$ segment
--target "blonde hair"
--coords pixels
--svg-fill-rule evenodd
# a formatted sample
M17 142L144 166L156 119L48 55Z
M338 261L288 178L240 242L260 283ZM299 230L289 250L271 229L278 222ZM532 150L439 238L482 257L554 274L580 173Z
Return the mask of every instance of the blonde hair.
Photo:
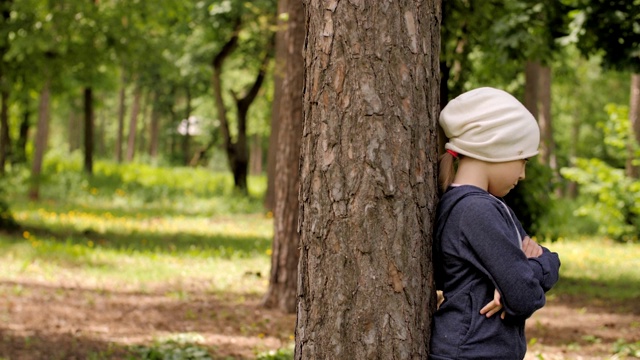
M444 154L440 156L439 163L439 184L441 192L444 193L447 189L453 182L455 175L455 168L454 163L455 159L453 155L446 151Z

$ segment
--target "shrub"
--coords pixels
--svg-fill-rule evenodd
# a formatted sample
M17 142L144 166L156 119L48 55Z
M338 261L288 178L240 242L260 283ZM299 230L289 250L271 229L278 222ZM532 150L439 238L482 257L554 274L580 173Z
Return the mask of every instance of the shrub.
M581 195L585 197L586 202L575 211L575 215L590 217L598 223L598 233L622 241L637 240L637 230L639 225L640 205L640 182L625 176L623 169L613 168L603 161L598 159L577 159L575 167L562 169L562 175L568 179L574 181L580 185Z
M549 229L542 225L543 219L552 209L554 203L551 198L553 191L552 173L549 168L540 164L536 157L529 161L526 170L526 176L525 180L519 183L505 198L505 200L517 215L526 231L531 235L548 236ZM557 236L553 233L552 238Z
M624 106L608 105L606 109L609 115L609 121L597 124L605 133L605 143L610 159L576 159L574 167L561 169L561 173L565 178L580 184L580 194L585 203L575 211L576 215L592 218L598 225L598 232L602 235L608 236L620 241L637 241L640 222L640 181L626 176L623 167L628 155L627 146L631 144L635 146L631 132L628 114L628 108ZM638 157L637 149L634 158Z

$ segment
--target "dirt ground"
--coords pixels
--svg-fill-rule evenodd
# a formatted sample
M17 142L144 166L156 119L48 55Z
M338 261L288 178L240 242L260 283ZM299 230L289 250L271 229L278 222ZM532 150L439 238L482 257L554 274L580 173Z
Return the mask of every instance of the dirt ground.
M286 346L292 342L296 316L263 309L259 305L259 296L238 294L213 294L199 291L196 287L178 292L167 289L155 289L143 292L133 292L116 289L89 289L32 282L0 282L0 359L128 359L131 355L129 345L150 344L164 336L179 334L199 334L201 344L207 347L215 359L254 359L257 353ZM527 359L612 359L614 344L621 339L626 343L640 341L640 307L635 301L624 304L598 304L582 302L579 298L554 298L529 321L527 332L530 343Z

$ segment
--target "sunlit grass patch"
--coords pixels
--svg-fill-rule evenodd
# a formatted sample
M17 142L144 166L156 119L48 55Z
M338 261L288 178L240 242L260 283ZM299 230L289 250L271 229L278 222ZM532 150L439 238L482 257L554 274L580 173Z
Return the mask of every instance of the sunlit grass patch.
M122 164L101 160L95 162L93 174L88 176L82 169L82 157L78 154L70 155L53 152L47 155L42 176L39 178L41 201L57 203L60 208L58 212L80 209L87 211L109 211L114 214L133 215L139 212L157 215L225 215L241 213L257 213L263 211L262 197L266 190L266 176L248 176L248 195L240 193L234 188L232 175L228 172L217 172L204 168L176 167L164 167L138 163ZM7 199L13 211L18 206L28 202L26 195L31 181L28 170L17 168L7 177L0 179L0 186L12 189Z
M261 293L266 289L270 262L266 253L252 256L238 256L230 257L193 255L187 252L124 251L87 244L74 243L70 241L61 242L45 238L18 239L15 235L0 234L0 279L10 281L29 279L33 281L83 286L93 288L114 288L143 291L161 287L181 288L184 284L187 291L196 285L198 291L215 293L224 291L242 293Z
M640 244L634 243L622 243L602 238L586 238L573 240L562 240L545 245L559 254L562 264L560 271L560 280L554 289L554 293L564 293L591 298L600 299L628 300L640 297L640 257Z

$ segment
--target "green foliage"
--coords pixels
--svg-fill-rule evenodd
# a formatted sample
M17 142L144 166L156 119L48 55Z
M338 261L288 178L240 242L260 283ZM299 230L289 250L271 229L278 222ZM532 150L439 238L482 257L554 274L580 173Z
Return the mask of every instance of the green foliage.
M562 176L579 184L581 195L585 198L586 202L575 211L578 216L588 216L594 219L598 224L598 233L623 241L637 241L640 224L640 181L627 177L624 170L597 158L586 159L578 158L574 167L561 169ZM611 105L606 108L609 113L609 121L598 125L603 129L605 136L605 143L610 151L613 163L624 166L627 153L626 147L630 140L630 127L626 107L620 107Z
M13 216L9 208L9 206L4 199L3 192L2 188L0 188L0 230L10 230L17 229L18 225Z
M63 200L70 206L85 206L89 204L103 204L109 208L122 210L140 208L169 212L185 211L186 213L208 211L212 213L259 213L263 211L262 197L266 189L266 178L262 176L250 176L248 181L249 189L249 197L234 189L232 175L227 172L215 172L206 168L172 167L155 166L137 163L119 164L109 161L96 161L92 177L82 171L82 157L80 153L74 153L71 157L64 151L51 150L47 155L44 162L41 180L41 194L43 198ZM29 182L29 171L19 169L7 179L5 184L16 193L26 193Z
M6 182L6 177L0 177L0 230L14 230L18 228L18 224L15 219L6 200L5 186Z
M620 339L615 342L613 349L613 353L618 355L627 356L634 358L640 358L640 341L636 341L635 343L628 343L621 339Z
M6 199L21 227L21 232L0 233L0 273L7 278L35 276L50 278L72 274L83 280L103 284L117 283L124 287L138 286L143 290L163 282L180 285L183 280L196 281L207 291L217 292L222 291L253 293L263 290L270 263L267 255L270 251L273 228L272 220L263 214L261 195L264 190L256 191L252 197L238 196L233 192L230 174L217 174L201 169L179 169L143 167L144 171L135 180L135 185L128 187L116 165L97 162L99 172L92 178L78 171L80 161L48 158L47 163L48 172L43 191L48 195L39 202L25 200L26 185L20 186L22 177L6 179L17 183ZM171 180L179 175L205 182L223 178L227 185L221 192L184 188L181 182ZM141 201L157 188L159 197ZM103 166L114 171L114 177L105 176ZM148 183L138 183L149 174ZM264 184L264 178L260 178L258 184Z
M616 239L625 241L632 240L637 240L638 218L640 214L640 183L625 176L623 169L614 168L599 159L577 159L575 167L571 168L564 168L560 171L564 177L579 184L581 194L590 200L576 210L575 214L579 216L588 216L594 219L599 225L598 230L600 234L610 236Z
M564 294L579 297L583 299L598 299L620 304L619 312L627 311L626 307L630 305L634 309L634 299L640 298L640 274L637 270L640 265L640 243L622 243L600 237L577 237L571 239L563 238L547 246L560 255L562 263L560 280L553 290L553 294Z
M542 222L545 215L551 212L554 205L552 198L553 191L552 184L552 174L549 168L540 164L537 158L532 158L527 165L525 180L520 182L510 193L505 196L505 200L517 215L523 226L531 235L535 235L541 237L557 237L558 234L551 233L549 228L543 228Z
M615 1L593 0L573 0L577 8L570 14L573 18L572 25L572 40L577 41L578 46L585 55L590 55L602 52L605 66L620 69L626 69L636 72L640 71L640 63L638 59L640 55L640 0L619 0Z
M256 360L292 360L294 357L294 350L293 346L289 346L289 347L277 349L278 350L273 350L261 353L257 355Z
M202 336L195 334L180 334L176 336L154 342L151 346L139 346L132 348L138 355L129 359L133 360L209 360L213 359L206 348L197 344L198 341L203 341Z

